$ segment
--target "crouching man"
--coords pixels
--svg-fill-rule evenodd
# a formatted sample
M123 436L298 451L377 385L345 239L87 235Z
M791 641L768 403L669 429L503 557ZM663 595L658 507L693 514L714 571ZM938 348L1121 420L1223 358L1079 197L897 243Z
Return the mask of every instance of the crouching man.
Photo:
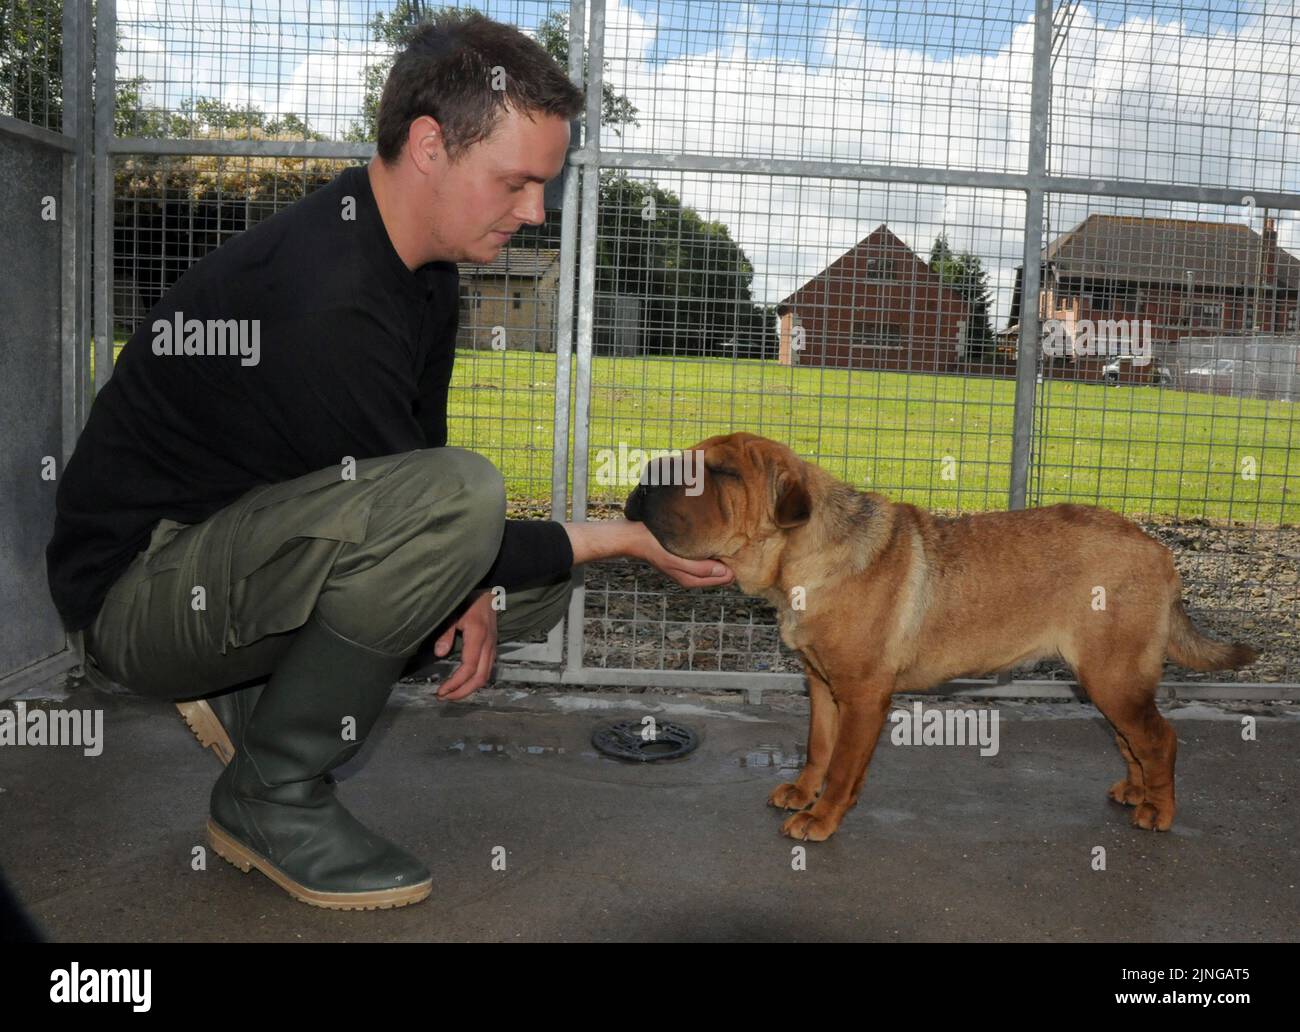
M452 11L414 32L393 66L379 106L377 155L205 256L169 289L133 335L96 401L58 490L56 527L47 554L51 592L68 629L80 640L88 672L160 699L208 699L180 705L195 730L228 761L212 792L208 830L213 849L246 871L255 866L300 901L340 910L400 906L428 897L432 875L420 860L370 831L338 802L330 773L362 748L396 681L420 654L448 655L459 635L461 662L438 695L461 700L488 682L500 635L510 639L555 626L569 605L575 565L617 554L645 559L686 587L728 584L733 575L718 564L679 559L663 550L641 524L506 520L503 476L485 457L447 444L447 404L457 324L458 262L489 263L521 225L543 222L543 185L561 172L582 95L544 51L519 31L475 14ZM257 348L213 347L217 327L226 341L232 325ZM505 591L504 611L493 608L494 587Z

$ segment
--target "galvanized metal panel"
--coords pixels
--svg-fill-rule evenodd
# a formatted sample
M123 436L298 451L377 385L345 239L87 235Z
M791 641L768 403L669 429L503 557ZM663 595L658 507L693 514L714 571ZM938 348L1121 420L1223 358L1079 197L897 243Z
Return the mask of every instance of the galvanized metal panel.
M4 312L0 328L0 408L4 413L5 432L0 444L0 676L5 679L45 663L66 648L65 633L48 594L44 549L52 533L56 479L43 478L43 469L61 473L64 459L62 370L63 332L62 304L64 219L72 214L63 208L64 158L62 150L25 136L0 132L0 181L7 183L8 205L5 231L0 238L0 312ZM55 218L44 218L52 202Z

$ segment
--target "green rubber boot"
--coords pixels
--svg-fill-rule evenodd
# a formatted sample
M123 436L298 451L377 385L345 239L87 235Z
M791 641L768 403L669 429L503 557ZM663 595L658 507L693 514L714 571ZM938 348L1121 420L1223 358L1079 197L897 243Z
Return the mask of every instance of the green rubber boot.
M432 874L419 860L365 828L339 803L326 774L354 756L371 731L408 659L376 653L340 637L313 616L298 634L257 701L232 758L214 786L210 800L209 842L218 854L245 872L255 867L299 901L331 909L385 909L421 901L431 893Z
M257 701L265 687L264 683L190 700L176 701L175 706L202 747L211 749L223 765L230 762ZM331 773L323 775L328 784L336 783Z

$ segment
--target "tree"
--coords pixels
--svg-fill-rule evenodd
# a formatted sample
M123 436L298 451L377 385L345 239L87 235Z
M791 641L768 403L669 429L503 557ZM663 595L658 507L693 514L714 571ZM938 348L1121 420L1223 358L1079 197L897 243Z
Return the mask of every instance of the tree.
M624 125L630 124L641 127L636 118L637 110L625 96L616 93L604 74L608 69L608 61L602 64L602 125L621 137ZM561 67L567 69L569 62L569 32L567 12L555 11L540 24L538 30L538 41ZM587 81L590 65L584 52L583 63L583 82Z
M729 354L738 357L770 357L776 347L768 308L755 304L751 294L754 269L723 223L705 220L674 193L655 184L629 178L622 170L602 173L601 225L597 240L597 292L641 298L641 342L645 351L654 353Z
M655 353L730 354L741 357L769 357L777 352L770 310L752 301L753 266L721 222L707 222L675 194L654 184L630 178L623 171L607 170L601 173L596 292L637 297L641 300L640 339L644 351ZM602 76L602 124L619 137L627 124L638 126L636 107ZM539 25L538 41L562 67L569 67L569 41L567 12L554 12ZM559 212L552 212L538 235L552 246L559 244ZM590 67L584 54L584 81Z
M62 79L62 0L27 0L21 4L0 4L0 109L23 121L59 131L62 123L63 84Z
M932 245L929 266L939 277L942 283L951 287L962 299L966 307L967 345L970 356L981 360L993 354L995 341L990 312L992 302L987 274L979 257L971 252L953 253L945 234L941 232Z

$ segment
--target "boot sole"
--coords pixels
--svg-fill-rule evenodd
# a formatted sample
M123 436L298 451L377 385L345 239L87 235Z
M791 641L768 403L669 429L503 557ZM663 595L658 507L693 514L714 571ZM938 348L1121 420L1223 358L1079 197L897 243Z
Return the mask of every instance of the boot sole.
M176 707L192 732L202 746L212 749L224 765L228 765L234 756L234 747L222 723L205 700L201 699L175 703Z
M210 818L207 827L210 845L218 855L246 874L254 867L297 900L321 908L337 910L360 910L391 909L419 902L431 895L432 879L407 886L354 893L324 892L310 889L297 882L275 865L239 841Z

